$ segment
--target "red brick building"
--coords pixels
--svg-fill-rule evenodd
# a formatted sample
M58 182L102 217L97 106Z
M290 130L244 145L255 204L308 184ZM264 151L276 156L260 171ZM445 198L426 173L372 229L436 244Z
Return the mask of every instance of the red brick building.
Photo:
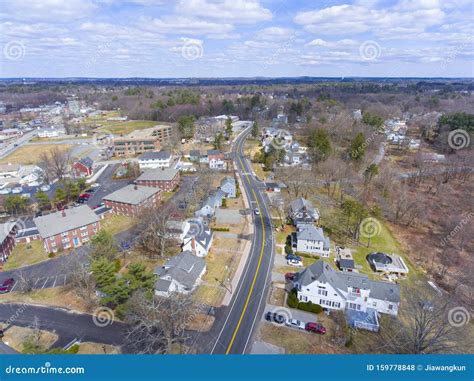
M148 208L152 208L158 205L161 200L161 189L157 188L130 184L108 195L103 198L106 207L111 209L114 214L130 216L138 216L143 209Z
M36 218L34 220L44 245L45 250L49 253L56 252L74 247L78 247L88 242L100 229L100 218L86 205L76 207L60 211Z
M116 137L113 142L114 150L114 154L117 156L133 156L147 152L160 150L163 144L169 142L172 135L173 127L170 125L163 125L157 125L151 128L136 130L124 136Z
M72 167L73 167L73 171L75 176L78 177L88 177L92 176L93 172L93 161L90 157L85 157L75 162Z
M10 222L6 223L0 224L0 265L6 262L12 251L15 245L15 237L17 230L17 226L15 222Z
M160 188L162 190L167 192L171 192L177 188L179 184L180 176L179 170L172 168L157 168L155 169L148 169L135 181L137 185Z

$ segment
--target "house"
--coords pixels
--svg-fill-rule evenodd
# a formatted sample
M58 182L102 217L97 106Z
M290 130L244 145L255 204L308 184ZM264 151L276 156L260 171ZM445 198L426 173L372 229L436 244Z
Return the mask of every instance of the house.
M296 289L298 299L303 302L311 302L319 305L328 310L341 310L358 312L372 318L374 313L382 313L394 316L398 315L398 310L400 302L400 289L399 285L388 282L376 281L369 279L366 275L355 273L340 272L334 269L326 261L320 260L296 274L293 285Z
M15 237L18 229L17 222L8 222L0 224L0 265L5 263L13 250L15 243Z
M111 209L114 214L130 216L138 216L144 209L156 207L161 200L161 194L162 192L160 188L129 184L104 197L103 198L106 207Z
M180 177L179 170L171 167L167 168L161 167L163 168L149 169L145 170L143 174L136 179L136 184L139 185L151 187L157 187L161 189L166 192L170 192L174 190L179 184Z
M220 184L220 189L224 192L225 192L227 198L235 198L237 194L237 190L236 181L234 177L230 177L223 178Z
M168 260L163 266L159 266L155 268L154 273L159 279L155 282L155 295L162 296L168 296L174 292L187 294L195 290L206 270L206 265L205 260L192 254L190 251L185 251Z
M296 226L299 223L312 222L310 223L319 221L320 215L318 209L312 206L311 202L310 202L303 198L299 198L291 202L289 212L289 217L293 222Z
M215 211L214 203L211 199L207 198L199 210L196 211L195 214L196 217L205 217L210 218L214 215Z
M65 129L63 128L59 128L52 126L53 127L45 128L38 128L37 133L38 138L52 138L57 137L66 133Z
M201 156L201 154L199 150L191 150L189 154L189 160L193 162L198 162Z
M375 252L368 255L367 259L373 271L378 272L388 273L395 274L399 276L408 274L409 270L403 259L399 256L395 254L388 255L384 253L379 252Z
M199 257L203 257L207 256L211 247L213 240L213 233L211 228L205 224L201 222L200 226L203 227L196 232L193 228L189 230L183 240L182 251L191 251L195 255Z
M355 267L355 263L350 249L345 248L341 247L336 247L336 263L339 269L344 272L358 272Z
M221 151L217 150L210 150L207 152L208 164L210 169L223 170L227 169L226 168L226 164L224 160L224 155Z
M78 247L88 242L100 229L99 217L86 205L82 205L77 207L56 212L43 216L38 217L33 220L38 229L40 235L45 249L47 253L55 252L74 247Z
M89 157L87 156L73 163L73 172L76 177L88 177L92 176L93 172L93 160Z
M138 159L140 169L153 168L167 168L171 166L171 153L167 151L149 151L151 152L146 152L139 156Z
M297 232L292 234L292 245L296 250L296 252L308 253L309 254L318 255L326 258L330 256L330 242L329 238L324 236L323 229L315 226L311 223L299 223L297 226Z
M266 184L265 182L266 190L267 192L271 192L280 193L282 188L284 188L286 187L282 184L277 183L273 182L267 182Z
M17 178L21 175L19 175L21 169L21 165L19 164L15 164L10 163L6 164L0 164L0 178Z

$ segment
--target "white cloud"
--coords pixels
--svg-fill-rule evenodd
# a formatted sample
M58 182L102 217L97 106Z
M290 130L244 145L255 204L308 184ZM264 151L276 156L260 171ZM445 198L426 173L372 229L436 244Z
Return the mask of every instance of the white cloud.
M252 23L271 20L272 16L271 11L265 8L256 0L225 0L221 1L199 0L180 0L175 9L177 13L189 16L211 19L215 19L235 23Z

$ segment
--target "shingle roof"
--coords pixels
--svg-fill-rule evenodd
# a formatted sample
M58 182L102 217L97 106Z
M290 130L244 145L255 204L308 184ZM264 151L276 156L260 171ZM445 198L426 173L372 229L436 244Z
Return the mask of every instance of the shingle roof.
M155 160L153 159L164 160L169 159L171 156L170 152L166 151L159 151L157 152L153 151L149 151L144 153L137 158L140 160Z
M76 207L60 211L43 216L35 218L34 221L38 229L41 236L45 238L78 228L94 223L99 221L99 217L86 205Z
M169 181L173 180L178 173L178 169L169 167L171 168L165 168L149 169L145 171L142 175L138 177L136 181Z
M340 272L336 271L326 262L320 260L298 273L295 280L305 287L315 281L326 282L336 289L341 295L340 290L347 292L348 287L353 287L363 289L369 289L371 297L382 300L386 300L399 303L400 299L400 289L398 285L388 282L375 281L371 280L365 275L356 273Z
M0 224L0 244L3 243L3 242L7 237L16 224L16 222L8 222Z
M124 203L133 205L137 205L146 200L155 194L161 192L161 189L157 188L137 185L130 184L102 198L105 200L116 202Z
M155 268L154 272L158 277L163 278L169 277L175 280L179 283L190 289L193 288L202 272L206 266L205 261L201 258L195 256L189 251L185 251L170 259L164 266ZM158 284L154 284L161 287L166 286L162 283Z
M236 182L234 177L230 177L230 176L221 180L221 187L226 185L229 184L233 185L234 187L236 184Z
M202 228L198 235L191 233L193 232L188 232L186 236L184 238L184 244L186 245L190 239L194 238L201 246L207 249L209 249L210 244L212 240L213 233L211 229L207 226L206 226L202 224L200 225L204 227Z
M79 161L80 163L89 168L92 168L93 164L93 160L90 157L86 156L88 157L81 158Z

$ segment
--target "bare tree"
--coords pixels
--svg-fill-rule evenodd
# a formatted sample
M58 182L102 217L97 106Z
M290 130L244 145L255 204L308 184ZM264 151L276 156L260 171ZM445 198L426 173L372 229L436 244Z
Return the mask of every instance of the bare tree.
M64 273L68 275L68 285L74 292L78 296L85 302L88 308L92 308L97 304L96 291L96 283L88 264L82 263L77 259L75 258L65 266Z
M139 217L138 231L140 231L137 242L142 249L147 253L150 258L161 257L165 256L173 239L173 235L170 231L170 223L173 213L175 210L173 206L169 206L164 208L155 208L145 209Z
M57 147L53 147L48 153L42 153L40 157L42 168L45 173L47 178L55 177L62 180L68 172L72 159L70 150L62 150Z
M22 293L28 293L32 291L35 283L34 279L26 274L26 273L22 271L18 273L17 278L17 289Z
M184 338L183 333L186 326L196 308L191 297L183 294L174 294L167 297L159 297L155 296L150 299L143 291L138 291L133 294L128 303L129 308L126 319L130 326L129 330L126 337L126 342L135 352L146 354L150 354L169 353L173 351L174 345L183 342Z
M382 324L379 334L374 337L375 343L375 350L383 353L416 354L464 353L470 345L465 339L465 329L452 320L452 315L456 308L447 300L430 300L422 297L417 293L409 292L397 319L391 319Z

